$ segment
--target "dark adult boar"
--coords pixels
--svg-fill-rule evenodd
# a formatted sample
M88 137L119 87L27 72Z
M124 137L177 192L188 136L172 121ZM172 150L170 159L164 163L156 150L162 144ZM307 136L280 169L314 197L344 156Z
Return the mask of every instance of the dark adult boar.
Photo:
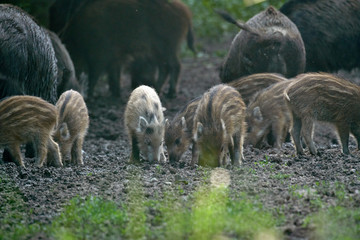
M290 0L281 7L280 11L288 17L296 25L300 32L305 45L306 53L306 72L318 72L320 71L333 72L342 69L350 70L360 66L360 1L356 0Z
M19 8L8 4L0 4L0 74L5 78L1 80L0 87L0 99L9 96L17 94L22 94L38 96L52 103L56 103L57 95L56 89L57 87L57 68L55 54L49 37L45 30L35 23L31 16Z
M285 141L286 137L290 130L292 122L292 116L283 97L283 93L286 87L288 87L291 81L281 81L271 86L256 94L254 98L247 107L247 116L246 120L248 125L248 131L246 141L256 147L259 147L263 140L266 138L274 140L273 145L278 148L281 148L283 142ZM271 134L270 138L267 136Z
M40 98L31 96L13 96L0 101L0 146L8 150L16 164L24 167L20 150L20 145L31 142L33 144L37 158L37 166L41 168L46 161L47 153L51 154L54 158L54 164L59 167L63 165L61 159L58 144L53 141L51 134L57 122L57 112L55 106L47 102Z
M175 97L177 92L179 76L181 68L179 56L180 47L182 42L186 37L188 47L195 53L194 40L194 36L192 28L192 15L189 8L179 0L170 1L158 0L151 4L147 4L148 19L148 23L151 27L152 49L153 54L148 57L151 59L136 60L132 65L134 69L131 70L132 82L135 81L135 87L141 84L147 84L149 76L145 70L143 75L141 69L144 65L150 67L149 61L152 62L153 68L157 66L158 72L158 76L156 82L154 79L154 73L150 73L152 83L158 93L162 93L162 88L166 80L169 78L169 84L170 84L167 96L170 97ZM133 71L138 69L138 72Z
M231 44L230 49L220 70L220 77L222 82L226 83L240 77L256 73L270 72L283 74L287 78L293 77L300 73L304 72L305 66L305 48L300 34L295 24L291 22L288 18L273 7L271 6L253 17L244 24L237 23L235 20L225 13L221 15L228 21L235 24L242 29L236 36Z
M279 74L269 73L257 73L259 74L254 74L234 80L227 84L233 87L241 94L242 98L246 105L248 105L253 96L258 92L263 90L270 86L279 82L287 81L287 79L283 77L283 76Z
M346 80L334 76L334 75L322 73L309 73L298 76L284 91L284 97L291 111L293 118L293 127L291 132L296 148L296 152L300 155L304 153L300 141L300 134L304 139L311 153L315 155L317 151L313 141L313 129L315 120L333 123L336 127L342 146L342 152L349 155L348 142L350 132L354 135L358 143L358 149L360 149L360 94L360 87Z
M245 111L246 107L239 93L233 88L224 84L220 84L213 87L203 94L195 113L193 127L193 143L192 160L191 165L197 163L202 166L206 165L216 167L226 164L226 155L229 151L231 161L233 165L240 165L244 158L243 153L243 142L246 131L245 116Z
M74 66L70 56L66 48L62 43L58 36L54 32L47 30L54 49L57 62L58 71L57 78L57 95L59 98L61 94L67 90L73 89L77 91L82 92L82 90L76 76Z
M120 78L121 68L131 59L140 59L140 66L143 59L154 61L154 68L158 69L158 78L155 86L159 91L169 74L170 76L170 86L169 95L174 96L176 92L176 87L180 70L180 64L178 56L180 44L186 35L192 37L190 11L178 0L171 1L163 0L97 0L76 2L75 6L71 7L71 0L57 0L50 10L50 29L61 34L62 40L66 45L71 55L78 73L85 72L89 74L89 97L93 94L96 82L101 74L107 73L111 92L115 96L120 96ZM133 87L143 83L138 74L134 74L134 82Z
M180 160L183 154L189 147L191 143L192 138L192 134L193 124L195 114L198 104L200 101L201 97L197 97L186 104L175 116L171 121L167 121L165 128L165 145L167 146L167 150L169 157L170 162L176 162Z

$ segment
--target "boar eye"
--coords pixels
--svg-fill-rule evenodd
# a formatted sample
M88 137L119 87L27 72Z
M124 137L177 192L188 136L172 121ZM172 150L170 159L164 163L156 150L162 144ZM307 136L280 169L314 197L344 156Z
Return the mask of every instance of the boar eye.
M178 137L175 141L175 144L178 145L181 143L181 139L179 138Z

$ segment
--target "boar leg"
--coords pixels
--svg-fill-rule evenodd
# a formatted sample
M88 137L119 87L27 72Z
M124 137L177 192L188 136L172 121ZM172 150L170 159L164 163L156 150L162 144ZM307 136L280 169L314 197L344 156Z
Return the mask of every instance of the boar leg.
M95 67L90 65L89 68L89 73L88 80L89 78L88 91L88 97L92 97L94 93L95 86L98 80L100 75L100 71L98 70L96 66Z
M280 122L279 123L279 119L276 123L272 124L272 127L271 132L273 135L273 139L275 139L273 146L279 149L283 148L282 147L282 143L283 143L285 138L284 133L284 123Z
M350 126L351 128L351 132L354 136L356 138L358 146L358 150L360 150L360 125L356 123L352 123Z
M120 97L120 83L121 67L117 64L111 64L108 70L108 77L109 87L111 92L114 97Z
M140 160L140 150L138 145L138 141L136 137L137 136L133 136L131 137L132 145L132 150L130 158L131 163L132 162L139 162Z
M292 137L295 144L296 151L298 155L303 155L304 153L301 144L300 139L300 135L302 124L301 119L294 115L293 118L293 126L291 132Z
M349 124L341 122L337 123L336 124L337 131L342 145L342 151L344 154L348 154L350 153L348 147L349 135L350 129Z
M48 157L50 154L51 158L50 160L49 158L48 161L51 160L51 164L52 164L56 167L62 167L63 165L61 158L61 156L58 144L51 139L51 136L48 141Z
M47 151L48 144L45 144L49 142L46 140L39 140L38 144L37 145L37 159L38 157L36 164L39 168L43 167L44 164L46 159L48 150Z
M15 144L13 144L9 145L7 149L8 149L10 154L12 157L12 158L16 165L20 166L25 167L24 163L23 163L20 151L20 146L21 145L13 143Z
M317 150L314 144L313 139L313 134L314 124L312 120L313 119L305 118L303 119L302 120L302 126L303 124L302 131L305 142L308 147L311 154L315 155L317 154Z
M240 166L244 158L243 155L243 138L241 133L240 131L236 133L235 133L233 137L233 139L234 145L232 149L230 147L230 156L233 155L231 158L232 164L235 166ZM233 150L233 154L231 154L231 150Z
M157 80L156 85L156 90L159 95L160 95L161 92L164 84L169 74L169 66L167 62L164 62L159 64L159 71Z
M170 83L169 90L167 96L170 98L175 98L177 93L177 88L179 76L181 65L179 60L177 56L174 56L170 62L170 74L169 85Z
M82 149L84 138L82 137L77 137L79 138L75 139L71 149L71 162L72 164L83 165Z
M196 163L197 165L199 158L200 151L199 153L199 150L198 145L194 140L193 142L192 151L192 155L191 166L194 167Z

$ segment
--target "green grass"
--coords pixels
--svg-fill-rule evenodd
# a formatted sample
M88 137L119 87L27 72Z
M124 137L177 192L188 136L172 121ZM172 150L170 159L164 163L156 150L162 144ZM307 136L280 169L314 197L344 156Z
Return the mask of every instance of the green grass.
M306 225L312 224L315 228L315 233L314 239L325 240L349 240L360 239L360 208L347 208L340 206L334 206L325 210L321 210L321 211L308 217L306 221Z

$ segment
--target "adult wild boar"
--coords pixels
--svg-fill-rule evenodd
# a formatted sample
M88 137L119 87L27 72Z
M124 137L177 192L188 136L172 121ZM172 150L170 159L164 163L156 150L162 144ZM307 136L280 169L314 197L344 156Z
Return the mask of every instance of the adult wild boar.
M162 88L167 79L169 79L169 89L167 95L169 97L175 97L177 92L179 76L181 68L179 56L180 47L182 42L186 38L189 49L195 52L194 41L194 36L192 28L191 13L188 7L179 0L171 1L158 0L151 4L147 4L148 22L152 29L150 38L153 40L151 47L152 51L151 55L144 59L137 59L132 63L131 68L132 86L134 88L142 84L148 84L153 85L158 93L162 93ZM150 69L158 69L158 76L155 81L155 71ZM142 70L148 68L148 71Z
M54 104L57 98L56 92L57 84L57 68L55 54L49 37L45 30L35 23L31 16L19 8L8 4L0 4L0 73L1 77L0 86L0 99L9 96L17 94L22 94L38 96Z
M17 95L31 95L36 96L55 104L57 97L57 68L55 54L49 37L45 30L36 23L31 16L19 8L9 4L0 4L0 99L8 96ZM14 160L6 149L3 154L3 160L10 161Z
M220 77L223 82L228 82L241 77L256 73L268 72L279 73L288 78L293 77L304 71L305 65L305 48L300 34L295 24L290 21L287 17L271 6L253 17L244 24L239 23L226 13L218 12L224 19L236 25L242 29L236 36L231 44L230 49L220 70Z
M154 66L159 69L159 78L155 87L159 90L169 74L171 85L169 94L174 96L180 67L178 56L179 44L186 34L191 37L191 22L188 18L189 11L184 11L180 6L185 6L178 0L171 1L163 0L97 0L87 1L57 0L50 9L50 29L59 34L66 45L71 55L78 73L84 72L88 73L89 79L88 96L93 95L96 83L101 74L107 74L111 93L115 96L120 96L120 77L122 67L133 59L149 59L155 62Z
M319 71L333 72L342 69L350 70L353 68L360 67L360 1L356 0L290 0L281 7L280 11L288 17L297 27L300 32L305 45L306 53L306 72Z
M57 94L58 98L64 91L72 89L81 92L82 90L76 76L74 66L70 56L66 48L62 43L58 36L54 32L47 30L49 36L52 43L57 61L58 72L57 79L58 77L57 84L58 82L57 90Z

